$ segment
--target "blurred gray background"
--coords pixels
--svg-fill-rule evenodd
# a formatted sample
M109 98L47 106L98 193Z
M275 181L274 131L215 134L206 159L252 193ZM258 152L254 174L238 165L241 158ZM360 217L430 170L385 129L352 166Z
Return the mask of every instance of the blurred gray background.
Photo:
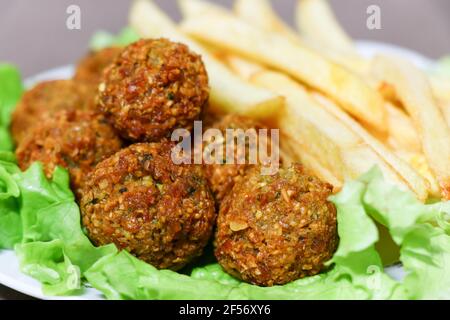
M127 24L128 8L132 0L0 0L0 61L6 61L18 65L26 77L50 68L75 62L87 51L89 39L95 31L102 30L117 32ZM340 21L354 38L377 40L395 44L415 50L431 58L437 58L450 52L450 0L330 0ZM368 30L366 26L366 8L373 3L381 7L382 30ZM81 8L81 30L70 30L66 29L67 7L74 4ZM275 8L286 21L293 25L292 11L297 0L273 0ZM176 19L179 18L175 0L157 0L156 2ZM0 285L0 299L18 299L26 297ZM210 0L214 2L230 6L233 0Z
M131 0L0 0L0 61L15 62L21 69L25 77L52 67L72 63L86 52L89 39L94 32L100 29L116 32L126 25L128 10ZM395 44L412 49L432 58L437 58L450 52L450 0L330 0L340 21L354 38L378 40ZM373 3L381 7L382 30L368 30L366 26L366 8ZM81 30L70 30L66 29L67 6L75 4L81 7ZM292 12L297 0L272 0L276 9L285 20L293 24ZM156 0L160 5L176 19L180 18L175 0ZM209 0L215 2L230 6L233 0Z

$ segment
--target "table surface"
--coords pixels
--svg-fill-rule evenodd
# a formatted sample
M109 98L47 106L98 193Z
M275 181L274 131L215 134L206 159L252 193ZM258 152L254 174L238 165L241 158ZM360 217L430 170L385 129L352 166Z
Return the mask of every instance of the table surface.
M20 293L16 291L2 285L0 285L0 300L29 300L33 299L33 298L26 295Z
M132 0L3 0L0 3L0 61L7 61L18 65L25 77L29 76L50 68L73 63L79 59L87 50L89 39L94 32L101 29L117 33L127 22L127 11ZM368 39L392 43L412 49L432 58L437 58L450 52L450 0L330 0L341 22L349 33L356 39ZM366 25L367 7L372 4L380 5L382 30L369 30ZM67 7L74 4L81 8L81 30L68 30L66 26ZM277 0L273 2L276 9L284 19L293 25L292 13L297 0ZM156 0L174 19L179 19L179 14L176 8L176 0ZM0 299L28 299L30 298L0 285ZM233 0L214 0L214 2L230 6Z

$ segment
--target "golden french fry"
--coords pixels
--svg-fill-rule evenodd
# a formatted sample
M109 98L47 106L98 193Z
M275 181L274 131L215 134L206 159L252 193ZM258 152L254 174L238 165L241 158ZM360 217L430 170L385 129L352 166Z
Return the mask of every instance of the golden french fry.
M357 122L347 114L344 112L330 100L318 93L313 93L313 95L329 113L333 115L351 130L371 148L391 167L399 174L408 185L411 190L415 192L418 197L423 200L427 199L428 191L430 188L429 183L407 163L399 158L369 133Z
M317 156L313 156L307 148L298 148L298 136L308 137L309 141L320 143L333 148L332 143L324 142L328 140L310 126L310 123L300 121L297 125L303 125L302 131L295 129L295 123L290 127L286 127L287 135L282 135L280 141L280 157L283 161L283 165L288 166L293 162L300 162L309 170L319 178L333 185L334 192L338 192L343 187L343 176L334 174L317 160ZM251 79L256 74L267 70L260 65L235 55L229 55L224 58L232 70L245 79ZM285 124L290 122L289 117L289 111L282 118ZM320 155L320 151L315 153Z
M373 75L378 79L389 83L394 86L398 97L410 115L419 133L424 154L432 171L440 185L442 197L445 199L450 199L450 130L445 120L442 112L433 96L432 90L428 78L412 64L404 60L392 57L379 56L374 59L372 69Z
M389 83L383 82L381 84L376 81L376 79L370 79L371 83L376 87L385 100L395 105L401 105L401 103L398 99L396 94L395 87Z
M450 102L450 78L434 75L429 76L429 77L433 92L434 96L439 100Z
M387 123L389 130L388 144L393 148L407 151L417 153L421 153L422 149L419 136L415 128L411 119L404 111L400 109L388 102L386 104L386 108L388 115L388 121Z
M293 30L281 19L278 16L274 11L269 0L236 0L234 4L234 11L240 18L257 27L269 32L274 32L279 34L294 42L301 42L299 35Z
M327 49L341 53L356 55L356 49L351 38L346 33L337 20L331 8L326 0L297 0L297 4L295 12L295 19L298 29L306 40L318 48Z
M360 75L365 75L370 69L370 60L360 56L351 38L342 27L337 20L331 8L326 0L297 0L297 4L295 12L295 21L303 39L307 44L316 49L333 61Z
M428 79L430 82L433 95L438 105L442 111L447 122L450 127L450 80L447 78L434 75L427 75ZM366 76L368 80L374 87L378 87L378 90L385 99L386 100L398 105L402 106L402 102L398 99L397 93L393 85L382 81L381 83L376 79L368 72ZM350 69L354 70L354 68L350 68Z
M352 144L352 136L346 136L346 132L342 126L338 126L323 125L323 121L333 122L333 119L328 114L319 108L309 96L302 86L298 85L296 82L281 74L267 71L263 71L253 75L251 79L253 83L276 90L280 94L284 95L286 99L285 109L278 114L276 121L277 126L281 129L283 136L288 137L291 141L295 141L294 152L300 153L304 150L316 158L318 163L322 166L326 167L339 181L344 181L345 177L345 167L340 154L340 145L334 141L332 136L340 135L342 144ZM280 88L283 84L289 84L284 89Z
M421 146L416 132L409 117L405 113L388 102L386 102L386 107L388 118L389 135L382 134L381 136L379 131L373 130L371 133L375 135L381 140L395 148L401 148L404 150L419 152L421 151ZM250 60L231 54L227 54L223 59L233 72L234 72L245 79L251 80L253 75L259 72L268 71L268 69Z
M370 68L370 64L368 60L361 57L356 52L348 52L344 53L328 48L324 48L315 41L304 41L300 35L294 31L279 18L272 8L269 0L237 0L235 3L234 10L237 15L248 23L264 31L274 33L286 38L293 42L321 50L321 54L322 54L333 61L359 74L365 74ZM317 24L321 27L321 22Z
M449 125L450 128L450 100L446 101L438 101L438 103L443 113L448 125Z
M403 150L396 150L395 153L399 158L405 161L413 168L424 178L428 181L430 189L429 190L430 196L437 198L441 197L439 185L436 179L433 174L432 174L425 157L422 153L418 152L411 152Z
M209 42L221 47L245 56L272 67L284 71L299 80L331 97L338 102L340 106L363 122L367 123L380 130L385 130L386 113L381 95L364 82L360 77L337 64L330 61L311 50L286 39L276 34L261 31L229 13L210 10L212 11L195 18L189 18L182 23L182 29L191 35L203 41ZM204 3L198 0L192 0L186 3L199 2Z
M304 149L299 150L297 141L293 139L289 136L285 136L281 135L281 143L280 147L282 151L280 152L280 156L284 161L288 158L288 163L284 162L283 165L289 166L293 162L299 162L303 164L310 172L314 174L319 178L333 185L333 192L337 192L341 190L343 185L343 181L337 178L328 168L324 167L321 163L317 161L317 157L314 156L308 153L308 151ZM287 153L290 156L286 156Z
M259 64L253 62L235 55L229 54L224 57L224 60L229 67L232 71L240 76L245 79L250 79L252 75L258 72L265 70L265 68Z
M306 152L339 181L343 181L357 177L366 172L374 165L378 165L384 174L385 178L405 189L415 192L418 198L424 201L428 196L427 182L407 164L398 158L368 133L355 121L331 102L327 100L332 106L326 105L321 99L321 103L308 93L302 86L283 74L269 71L265 71L255 74L252 78L253 82L270 89L286 97L285 111L279 114L278 125L284 135L288 137L297 148L300 158L302 152Z
M138 0L133 3L130 13L130 25L143 37L166 37L179 42L189 45L192 50L201 54L206 66L209 77L211 89L210 98L211 105L215 108L219 108L225 112L234 112L247 115L256 118L269 118L275 114L284 104L283 98L266 89L255 86L233 74L230 70L217 59L210 54L197 43L186 36L179 31L176 26L165 13L160 10L155 4L148 0Z
M429 77L432 88L433 94L437 102L443 113L448 125L450 126L450 78L433 75L429 76Z
M366 73L370 71L370 60L363 57L359 54L353 40L347 33L337 19L332 9L327 0L297 0L297 4L295 12L295 21L302 38L309 45L319 50L325 55L337 63L346 67L354 72L368 76ZM445 101L450 101L450 79L433 75L429 75L434 95L436 97Z

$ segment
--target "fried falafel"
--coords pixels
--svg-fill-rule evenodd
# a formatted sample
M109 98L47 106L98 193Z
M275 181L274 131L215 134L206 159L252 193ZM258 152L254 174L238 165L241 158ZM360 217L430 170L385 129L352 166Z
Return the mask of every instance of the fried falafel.
M121 52L124 49L120 47L109 47L96 51L92 51L87 54L83 59L79 61L75 72L74 79L77 81L82 81L86 82L91 83L97 87L100 82L104 69L108 66L113 63L115 59Z
M113 243L119 248L127 251L157 268L178 270L200 255L210 238L216 215L214 208L214 202L200 166L192 165L175 165L171 158L172 143L166 141L161 143L141 143L132 145L100 163L88 177L83 190L80 204L83 223L91 240L97 245Z
M16 150L16 154L19 167L23 170L27 169L33 162L38 161L43 163L45 173L49 179L57 165L68 169L71 180L71 187L75 194L79 195L84 178L94 167L98 162L120 150L123 143L114 130L101 115L93 111L71 110L62 110L51 116L44 117L41 123L34 126L23 139Z
M43 116L57 112L61 110L88 110L94 108L95 98L95 93L91 86L81 81L65 80L53 80L42 82L25 92L18 104L12 115L11 132L16 145L20 143L28 131L41 121Z
M225 163L225 161L219 161L213 164L205 164L204 169L208 182L218 204L222 201L225 196L230 192L236 182L240 180L244 176L246 171L256 165L261 164L260 159L257 159L258 163L253 164L249 162L250 141L248 138L244 144L239 145L237 142L233 155L234 163ZM227 114L209 127L220 130L225 137L227 129L231 129L237 138L238 134L237 129L244 133L248 130L254 130L256 147L259 145L257 130L264 127L256 121L245 116L234 114ZM271 140L269 136L266 141L268 150L271 150ZM226 139L223 142L223 156L225 156L226 150ZM239 163L238 159L241 158L245 160L244 163ZM208 143L206 143L204 148L208 147Z
M208 76L204 65L200 56L190 51L186 45L175 43L165 39L142 39L126 47L110 66L105 69L99 89L98 106L124 138L136 142L156 142L165 137L169 137L173 130L177 128L191 129L194 121L200 117L203 107L209 98Z
M282 285L300 278L317 274L324 268L324 263L332 257L338 243L336 215L336 208L327 199L332 190L332 186L307 173L301 165L295 164L287 169L280 169L276 175L261 175L260 168L250 169L244 178L238 182L224 200L221 205L217 223L217 231L215 237L215 255L224 270L235 277L260 286Z

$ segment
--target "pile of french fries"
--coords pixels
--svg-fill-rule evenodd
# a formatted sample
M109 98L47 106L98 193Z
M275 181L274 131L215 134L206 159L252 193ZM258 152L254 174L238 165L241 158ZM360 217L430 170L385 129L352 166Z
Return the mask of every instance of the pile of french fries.
M352 40L338 23L326 0L299 0L295 15L299 31L289 28L276 14L269 0L236 0L232 11L205 0L178 0L183 19L179 24L174 22L150 0L135 0L130 11L130 25L144 38L164 37L189 45L191 49L202 55L210 78L211 94L210 104L215 110L225 113L239 113L265 121L281 130L281 154L291 161L300 161L318 176L339 190L347 180L357 178L376 165L381 169L386 179L405 190L411 190L421 202L431 198L450 199L450 80L427 75L409 62L398 58L382 55L369 59L360 56Z

